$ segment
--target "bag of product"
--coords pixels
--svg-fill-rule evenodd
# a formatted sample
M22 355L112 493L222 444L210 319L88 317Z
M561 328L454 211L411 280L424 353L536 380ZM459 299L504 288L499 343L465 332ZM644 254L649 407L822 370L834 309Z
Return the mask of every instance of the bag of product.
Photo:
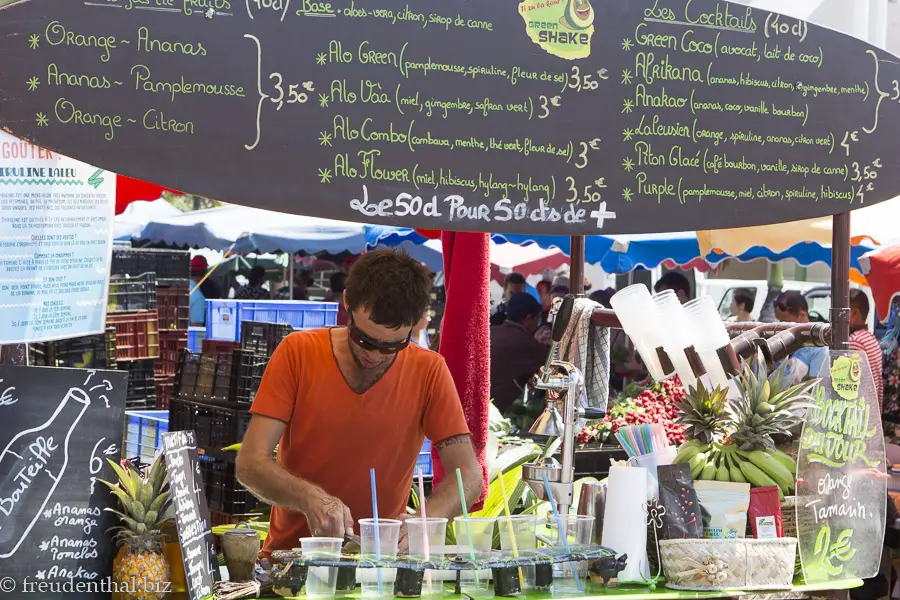
M730 539L746 537L747 515L750 499L750 484L714 481L697 481L694 485L701 507L704 538L716 538Z
M677 539L697 539L702 537L702 522L700 512L700 507L694 487L694 482L687 464L661 465L657 467L657 474L659 489L659 502L666 509L663 518L663 527L659 538L664 540Z
M759 539L774 539L784 537L784 532L778 486L767 486L769 487L754 488L750 490L750 498L748 515L754 538Z

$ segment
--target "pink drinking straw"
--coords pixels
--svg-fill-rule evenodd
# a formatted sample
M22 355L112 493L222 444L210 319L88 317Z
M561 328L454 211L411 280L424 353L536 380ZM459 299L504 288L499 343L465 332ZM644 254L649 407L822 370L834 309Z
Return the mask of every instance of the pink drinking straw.
M426 561L430 561L430 551L428 538L427 521L423 474L421 468L418 471L419 499L423 524L422 530L423 534L424 557ZM428 592L431 593L431 574L430 570L425 570L425 579L427 586Z

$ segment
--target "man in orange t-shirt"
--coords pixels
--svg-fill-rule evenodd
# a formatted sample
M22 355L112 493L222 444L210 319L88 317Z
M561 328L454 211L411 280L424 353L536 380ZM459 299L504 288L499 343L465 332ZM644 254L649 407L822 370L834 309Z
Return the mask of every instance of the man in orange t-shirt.
M350 269L343 298L348 312L348 327L296 332L285 338L272 355L251 409L252 417L237 458L237 475L242 484L272 506L270 529L261 555L268 556L273 550L298 548L301 536L341 537L354 531L355 519L372 517L370 469L375 468L378 490L379 517L406 520L406 507L417 458L426 437L432 441L447 472L461 471L467 503L472 503L481 495L482 479L456 388L442 356L409 343L411 332L429 306L431 281L427 270L409 256L391 251L365 253ZM428 499L428 516L452 519L462 511L454 476ZM401 534L401 549L405 549L405 526ZM277 459L271 458L278 444Z

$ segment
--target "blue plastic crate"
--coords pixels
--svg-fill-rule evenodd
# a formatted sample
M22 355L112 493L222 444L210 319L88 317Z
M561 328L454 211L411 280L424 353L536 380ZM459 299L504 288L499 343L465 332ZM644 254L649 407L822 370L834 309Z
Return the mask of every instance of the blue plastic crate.
M198 353L202 352L202 342L206 335L206 329L202 327L190 327L188 330L188 348L191 352Z
M297 330L312 329L337 325L338 304L329 302L291 301L223 300L207 300L206 338L215 340L239 342L241 338L241 321L288 324Z
M169 411L126 411L127 420L123 446L123 458L128 459L138 457L142 463L152 463L157 451L162 448L162 434L168 433L169 417Z
M425 438L423 447L417 459L414 474L414 478L418 476L420 468L424 477L429 477L433 476L433 463L431 453L431 441Z

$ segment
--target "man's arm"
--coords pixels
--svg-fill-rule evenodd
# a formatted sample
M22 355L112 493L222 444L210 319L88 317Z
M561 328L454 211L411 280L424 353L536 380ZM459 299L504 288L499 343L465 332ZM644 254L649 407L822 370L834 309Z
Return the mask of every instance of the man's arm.
M456 478L457 468L461 472L467 507L471 506L481 495L483 488L483 479L469 434L465 434L448 438L435 445L437 451L447 477L434 492L432 497L428 501L428 515L451 519L462 514L462 510Z
M353 532L353 519L349 510L340 500L331 496L317 485L292 474L274 460L273 454L286 426L282 421L254 413L243 439L236 461L237 479L256 496L267 503L302 513L307 517L311 534L315 536L340 537Z

